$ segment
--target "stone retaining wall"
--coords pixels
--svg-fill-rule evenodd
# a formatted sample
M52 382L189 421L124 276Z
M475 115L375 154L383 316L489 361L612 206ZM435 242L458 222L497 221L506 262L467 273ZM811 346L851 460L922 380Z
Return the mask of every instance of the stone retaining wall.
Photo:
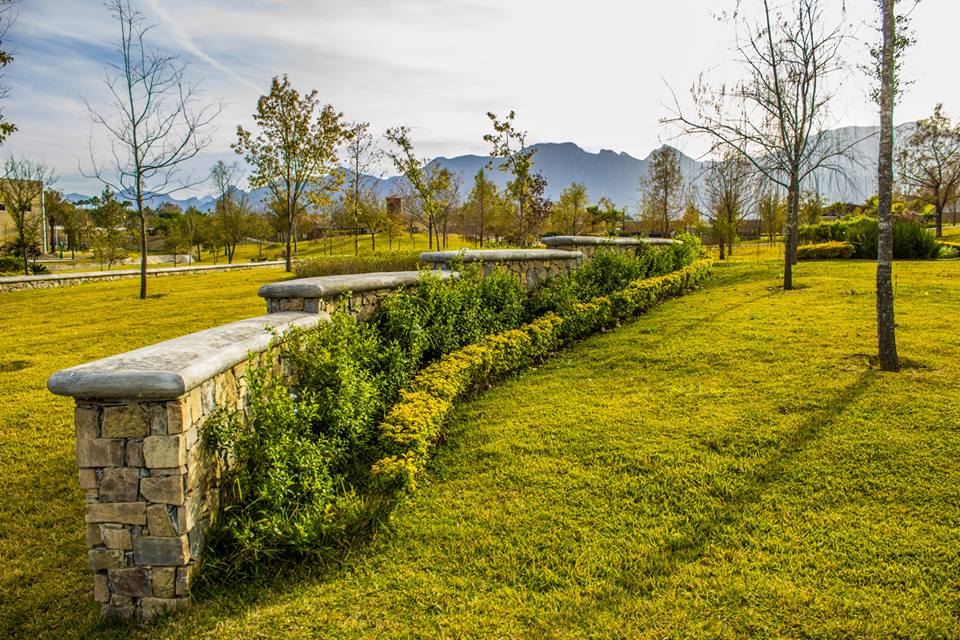
M593 257L599 250L614 251L634 255L640 246L659 246L673 244L679 242L673 239L657 238L613 237L581 236L555 236L542 238L541 241L548 247L559 250L580 252L588 258Z
M450 271L460 264L480 264L484 277L499 269L504 269L518 276L523 284L528 288L532 288L543 279L575 270L583 259L584 255L580 252L551 250L465 250L422 253L420 257L432 270Z
M226 325L56 373L47 383L53 393L75 397L76 450L79 482L85 493L85 516L89 566L94 575L94 596L102 605L102 614L145 619L186 606L191 582L198 567L206 530L218 512L220 468L201 443L201 428L216 409L245 410L246 404L245 370L273 357L269 347L276 331L281 333L293 327L312 327L329 318L324 314L280 313Z
M301 311L309 313L333 313L346 302L349 313L363 320L373 314L383 297L401 288L416 285L422 275L416 271L401 272L387 272L306 278L268 284L261 287L258 294L266 300L268 314L283 311ZM452 272L438 272L441 278L456 277Z
M123 270L57 274L30 276L18 276L0 277L0 293L32 289L42 289L69 286L86 283L113 281L126 279L139 278L141 271L137 270ZM155 269L148 269L148 275L152 277L160 277L180 275L190 275L209 272L221 272L259 268L285 266L282 260L269 262L245 263L229 265L215 265L195 266Z
M94 577L94 594L104 614L145 619L186 606L191 582L199 565L206 531L218 514L220 469L216 458L204 450L201 437L202 426L217 409L244 411L248 403L244 371L274 357L270 347L276 337L293 328L308 328L330 320L329 314L345 302L350 312L359 317L370 315L385 295L418 282L422 272L395 272L309 278L265 285L259 292L266 301L269 315L236 322L58 372L47 381L50 392L75 398L78 480L85 493L85 517L89 565ZM422 256L437 269L440 278L454 278L457 274L442 268L460 262L480 263L485 274L505 267L531 286L544 277L574 270L583 258L579 252L551 251L507 251L447 252Z

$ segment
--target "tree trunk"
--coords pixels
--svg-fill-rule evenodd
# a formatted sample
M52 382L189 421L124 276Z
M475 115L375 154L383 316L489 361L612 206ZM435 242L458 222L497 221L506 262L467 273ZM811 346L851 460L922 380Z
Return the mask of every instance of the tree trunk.
M879 356L881 371L897 372L900 368L895 337L894 301L892 282L892 246L893 242L892 221L893 156L894 135L893 122L895 93L895 61L894 57L895 33L894 0L882 0L883 40L881 78L881 122L878 179L878 219L879 233L876 281L877 287L877 316Z
M375 244L376 240L376 236L375 232L370 234L371 238L371 253L375 253L376 252L376 248Z
M145 215L143 211L142 196L138 187L137 201L140 230L140 248L141 252L140 271L140 288L139 299L145 299L147 294L147 251L146 228L146 222Z
M725 260L726 256L725 251L725 241L721 238L719 241L719 259L721 260Z
M292 246L293 224L293 217L292 212L288 208L287 223L286 245L285 268L286 272L292 272Z
M938 204L935 211L936 213L936 238L942 238L943 218L944 206Z

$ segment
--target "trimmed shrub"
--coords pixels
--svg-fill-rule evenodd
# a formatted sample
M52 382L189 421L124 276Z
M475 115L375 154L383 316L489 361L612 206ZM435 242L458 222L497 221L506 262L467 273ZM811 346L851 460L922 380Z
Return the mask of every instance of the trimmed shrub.
M379 426L381 445L385 456L372 465L371 475L376 487L386 493L415 489L417 474L424 469L432 449L442 436L442 428L455 403L478 387L511 372L519 370L563 345L603 328L609 327L641 313L662 300L679 295L700 284L711 273L712 261L703 260L669 275L635 281L621 291L576 305L570 314L563 317L550 313L517 329L487 337L483 341L445 356L416 375Z
M854 258L865 259L877 259L879 231L877 219L864 216L856 218L801 226L799 231L801 244L816 244L830 242L848 242L854 246ZM939 248L934 237L920 220L909 217L896 216L893 225L893 258L898 259L935 259L939 253Z
M855 254L855 249L854 245L848 242L829 242L825 243L804 245L799 246L797 252L799 260L818 260L833 259L850 258Z

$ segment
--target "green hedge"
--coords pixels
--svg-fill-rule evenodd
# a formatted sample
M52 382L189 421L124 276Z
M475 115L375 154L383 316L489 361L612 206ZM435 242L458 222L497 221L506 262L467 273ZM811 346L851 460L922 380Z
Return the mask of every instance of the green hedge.
M425 467L431 451L440 438L443 426L456 402L484 383L525 367L567 343L637 315L665 299L680 295L701 283L710 274L712 262L703 260L668 275L631 282L625 289L575 306L567 316L549 314L517 329L488 337L482 341L445 356L419 373L400 395L400 400L390 410L380 426L380 436L386 455L373 464L371 474L376 486L386 492L414 489L417 474Z
M816 260L833 259L850 258L855 254L855 249L854 245L848 242L826 242L826 243L802 245L798 247L798 260Z
M863 216L855 218L821 223L814 225L804 225L799 228L800 244L817 244L829 242L848 242L854 246L854 253L852 257L862 259L877 259L879 228L876 218ZM934 259L938 257L940 249L934 237L921 221L912 218L899 216L894 218L893 229L893 258L898 259Z

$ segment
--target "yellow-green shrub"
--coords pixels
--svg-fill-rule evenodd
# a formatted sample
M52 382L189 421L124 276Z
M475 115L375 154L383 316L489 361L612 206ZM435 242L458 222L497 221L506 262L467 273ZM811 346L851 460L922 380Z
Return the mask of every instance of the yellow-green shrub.
M444 356L421 371L401 393L399 401L389 410L379 429L385 455L371 467L371 478L381 490L414 489L417 475L425 466L432 448L440 439L444 422L457 401L482 384L522 368L554 351L562 345L641 313L660 301L679 295L701 283L710 273L712 263L707 259L664 276L634 281L622 290L577 305L564 317L551 313L513 330L486 337L480 342Z
M810 260L841 259L850 258L855 254L855 249L854 245L848 242L838 242L828 242L816 244L802 245L797 248L797 252L798 260Z

